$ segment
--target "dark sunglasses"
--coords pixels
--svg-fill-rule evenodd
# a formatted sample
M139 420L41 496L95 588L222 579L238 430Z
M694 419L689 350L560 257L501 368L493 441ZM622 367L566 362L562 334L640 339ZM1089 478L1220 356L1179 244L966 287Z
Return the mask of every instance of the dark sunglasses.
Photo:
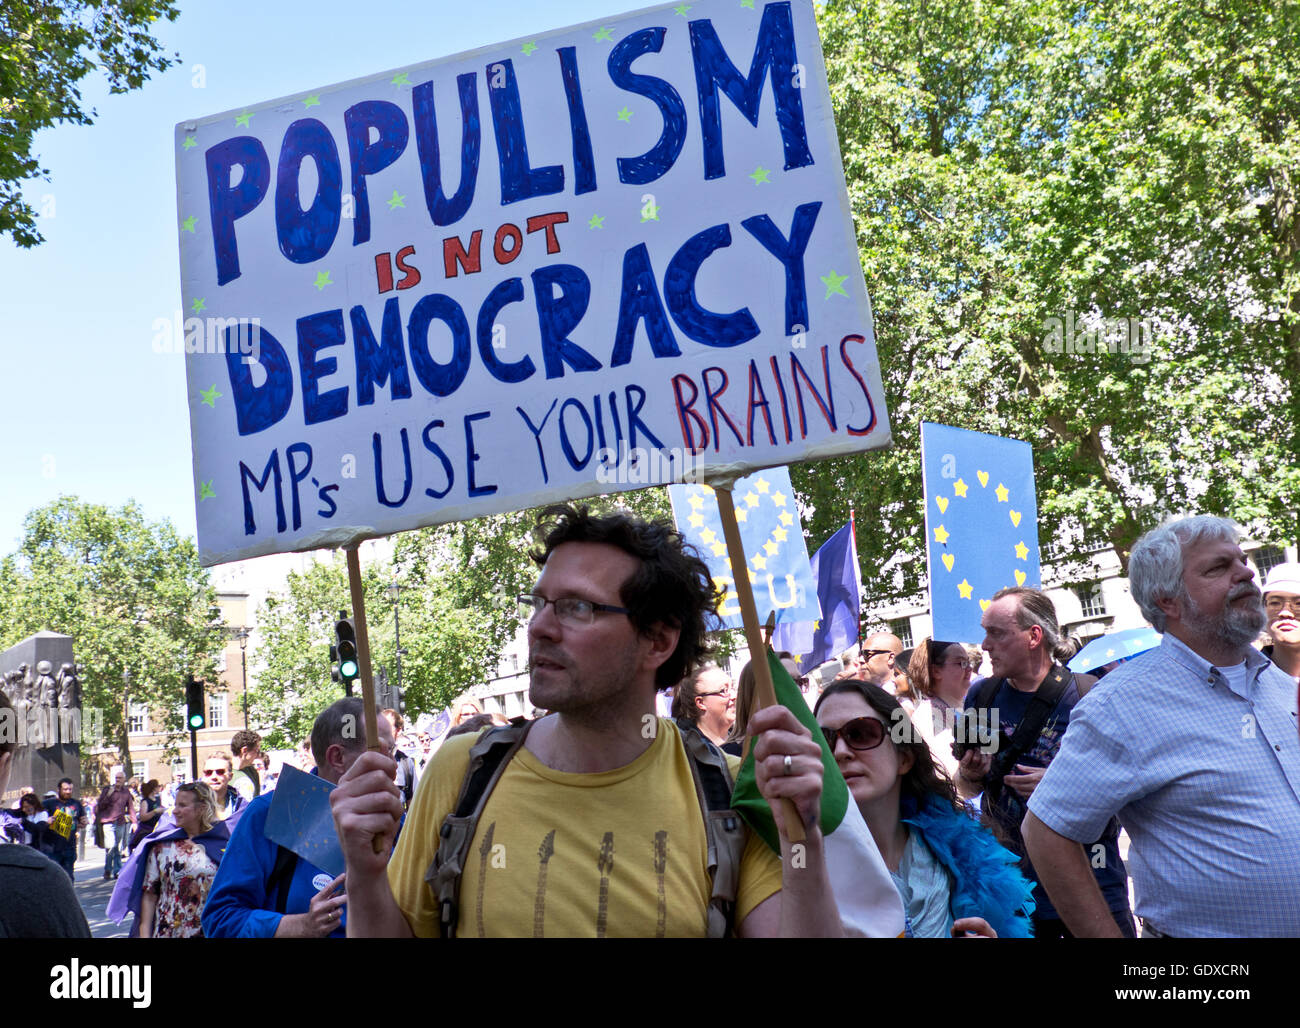
M836 747L837 740L842 737L851 750L864 751L874 749L882 743L886 735L884 724L875 718L864 716L849 721L837 729L821 727L832 755Z

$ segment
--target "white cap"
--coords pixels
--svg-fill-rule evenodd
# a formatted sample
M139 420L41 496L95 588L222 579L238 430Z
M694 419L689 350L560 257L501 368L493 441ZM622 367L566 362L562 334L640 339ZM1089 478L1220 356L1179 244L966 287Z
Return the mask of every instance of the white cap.
M1275 566L1269 571L1262 591L1266 594L1271 591L1282 591L1300 595L1300 563L1283 563Z

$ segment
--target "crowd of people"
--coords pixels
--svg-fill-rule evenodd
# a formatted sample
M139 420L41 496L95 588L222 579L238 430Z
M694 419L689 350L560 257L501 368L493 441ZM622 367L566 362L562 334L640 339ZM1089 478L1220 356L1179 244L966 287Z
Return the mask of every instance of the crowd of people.
M66 905L78 827L92 821L105 832L105 877L118 877L109 916L132 916L138 937L557 936L840 936L843 888L831 872L817 814L827 785L820 741L785 707L756 708L752 666L733 679L711 660L707 621L718 595L705 566L670 526L564 505L542 515L535 590L519 599L528 621L531 694L540 716L509 722L464 703L442 739L409 729L396 711L381 711L378 751L365 749L360 699L343 698L319 713L299 762L328 783L344 874L327 871L266 836L274 790L256 733L237 733L230 751L205 760L201 782L129 783L119 769L89 810L65 779L55 797L23 796L6 829L22 846L0 847L0 880L30 870L56 898L38 934L79 933ZM910 652L890 633L873 634L846 656L837 675L804 674L790 654L777 655L808 704L886 871L902 936L957 938L1300 936L1300 727L1300 565L1280 564L1259 588L1228 520L1196 516L1154 528L1135 545L1129 564L1131 594L1163 639L1154 650L1082 675L1064 667L1073 651L1044 592L1022 586L999 591L984 611L982 649L927 637ZM754 780L775 821L774 850L729 809L745 751L752 751ZM47 854L63 889L39 863L1 859L19 849ZM1127 866L1118 845L1121 826L1131 839ZM0 787L8 775L9 752L0 749Z

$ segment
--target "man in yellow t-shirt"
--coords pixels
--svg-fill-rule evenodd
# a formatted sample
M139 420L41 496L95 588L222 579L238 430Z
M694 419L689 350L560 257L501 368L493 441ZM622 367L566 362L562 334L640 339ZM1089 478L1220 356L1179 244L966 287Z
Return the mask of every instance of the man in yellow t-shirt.
M654 716L655 691L679 681L705 656L706 614L713 609L715 590L706 567L668 524L643 522L624 513L593 515L586 508L552 507L538 524L542 547L533 557L543 569L533 593L520 599L527 610L532 704L556 713L536 722L494 789L481 815L460 883L458 934L494 936L704 936L709 892L703 815L677 727ZM350 936L430 936L438 934L438 909L425 877L438 843L439 828L459 796L472 740L453 738L427 768L391 862L375 837L392 838L402 812L392 759L368 752L345 774L331 800L347 866ZM751 721L759 788L773 805L782 845L781 860L751 837L741 863L735 925L740 935L824 936L841 934L839 920L827 877L816 816L823 782L820 748L789 711L776 707L757 712ZM807 840L791 848L776 799L792 800L807 828Z

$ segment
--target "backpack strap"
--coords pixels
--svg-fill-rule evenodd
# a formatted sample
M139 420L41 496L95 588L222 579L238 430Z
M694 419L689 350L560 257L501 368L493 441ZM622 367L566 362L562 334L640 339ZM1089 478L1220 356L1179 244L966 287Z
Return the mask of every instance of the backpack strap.
M998 753L996 760L1006 773L1030 750L1038 738L1048 718L1060 702L1071 680L1071 675L1058 665L1053 665L1047 676L1034 693L1004 753Z
M294 873L299 859L297 854L283 846L277 845L276 858L266 886L268 895L274 892L276 898L274 910L282 915L287 912L288 897Z
M438 902L440 914L440 935L444 938L454 938L459 917L458 902L460 881L468 853L479 819L487 801L510 760L522 745L533 722L526 722L488 729L469 750L469 762L458 801L453 812L446 817L440 829L438 846L425 878Z
M707 923L707 938L726 938L734 935L740 871L746 840L743 820L731 805L733 782L725 754L693 727L678 727L691 770L706 829L707 863L711 884Z

